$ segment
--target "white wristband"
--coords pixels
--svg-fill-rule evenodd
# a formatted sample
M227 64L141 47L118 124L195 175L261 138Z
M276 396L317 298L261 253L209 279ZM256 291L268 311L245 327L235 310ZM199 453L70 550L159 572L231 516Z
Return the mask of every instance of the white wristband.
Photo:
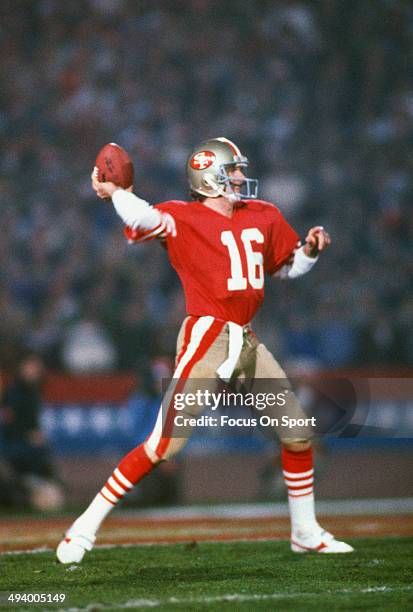
M292 279L300 276L310 271L317 261L318 260L318 256L314 258L307 255L304 251L304 246L301 246L295 253L293 262L288 270L287 277Z

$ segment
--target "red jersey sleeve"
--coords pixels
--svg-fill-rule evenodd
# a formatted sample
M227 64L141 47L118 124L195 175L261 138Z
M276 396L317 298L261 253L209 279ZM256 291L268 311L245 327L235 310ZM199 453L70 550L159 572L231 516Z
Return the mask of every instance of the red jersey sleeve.
M132 242L139 243L151 240L155 238L161 237L165 229L165 224L162 218L161 221L156 227L146 230L139 228L134 229L129 226L124 226L124 234L128 241L128 242Z
M266 253L265 260L265 272L271 275L275 274L282 267L290 261L295 249L300 245L300 239L298 234L286 220L278 209L274 206L274 218L270 228L270 239Z

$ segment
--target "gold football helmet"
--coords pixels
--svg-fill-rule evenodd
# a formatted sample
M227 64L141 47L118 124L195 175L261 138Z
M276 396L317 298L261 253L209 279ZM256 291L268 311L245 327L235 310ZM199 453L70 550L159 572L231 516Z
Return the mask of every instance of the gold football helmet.
M234 143L223 137L206 140L194 148L187 162L187 175L190 187L192 192L207 197L215 197L224 196L235 200L244 199L256 199L258 189L258 180L245 178L241 186L240 192L234 192L230 177L227 170L231 167L239 166L244 170L248 165L248 160Z

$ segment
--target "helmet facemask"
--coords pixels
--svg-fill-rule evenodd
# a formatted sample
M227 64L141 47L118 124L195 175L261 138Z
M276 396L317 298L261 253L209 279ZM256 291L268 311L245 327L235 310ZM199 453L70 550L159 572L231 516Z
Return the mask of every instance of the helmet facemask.
M227 171L235 166L241 167L243 174L245 174L245 170L248 166L248 161L243 161L235 164L223 164L219 166L219 171L217 175L217 181L220 186L223 185L223 191L222 195L230 199L236 200L236 201L244 199L256 199L258 192L258 180L249 178L245 176L241 182L237 180L235 182ZM234 191L235 186L239 188L239 191Z

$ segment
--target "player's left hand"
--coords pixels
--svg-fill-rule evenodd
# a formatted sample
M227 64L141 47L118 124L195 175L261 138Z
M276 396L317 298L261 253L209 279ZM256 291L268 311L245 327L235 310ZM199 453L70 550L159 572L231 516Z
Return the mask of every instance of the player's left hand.
M317 257L319 253L327 248L331 243L331 239L329 233L321 226L315 226L308 231L305 242L304 251L307 256L312 257Z

